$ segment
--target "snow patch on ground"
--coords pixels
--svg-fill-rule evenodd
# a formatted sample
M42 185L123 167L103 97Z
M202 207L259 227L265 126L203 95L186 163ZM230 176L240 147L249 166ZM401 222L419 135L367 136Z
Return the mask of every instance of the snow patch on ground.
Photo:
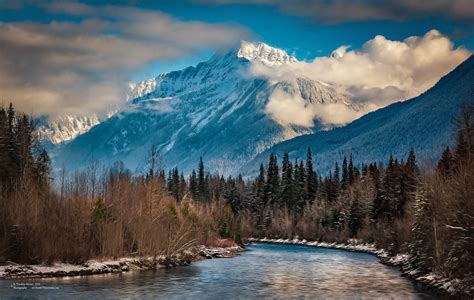
M187 266L193 261L202 259L221 258L230 258L245 250L240 246L222 247L214 247L198 246L177 255L167 256L163 255L143 257L125 257L113 260L108 259L106 260L89 260L82 264L54 263L50 265L24 265L12 263L0 266L0 279L31 278L56 277L64 277L127 272L133 270L148 270L181 266Z

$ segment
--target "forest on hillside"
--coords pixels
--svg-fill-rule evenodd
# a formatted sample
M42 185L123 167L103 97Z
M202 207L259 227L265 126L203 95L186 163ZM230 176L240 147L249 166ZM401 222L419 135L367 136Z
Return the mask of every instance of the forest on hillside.
M158 151L152 147L149 157L149 169L143 174L133 174L120 162L107 169L102 169L96 164L87 166L84 171L68 175L63 170L53 178L48 154L36 139L32 118L15 110L12 105L0 110L0 260L30 263L61 261L79 263L93 257L118 257L128 255L173 255L199 244L211 244L222 238L231 239L242 245L248 237L274 237L291 238L297 236L309 240L346 242L349 238L371 243L394 254L409 252L412 266L421 272L438 271L451 278L472 278L474 267L474 157L474 105L465 105L457 121L456 142L451 148L446 148L435 170L418 170L415 151L407 149L408 154L406 158L388 157L385 164L371 162L355 166L351 155L334 164L334 169L326 176L321 176L313 163L311 149L307 150L307 159L291 161L287 153L280 159L271 153L267 165L261 165L258 176L250 179L228 177L208 172L202 159L188 177L175 168L167 171L162 168Z

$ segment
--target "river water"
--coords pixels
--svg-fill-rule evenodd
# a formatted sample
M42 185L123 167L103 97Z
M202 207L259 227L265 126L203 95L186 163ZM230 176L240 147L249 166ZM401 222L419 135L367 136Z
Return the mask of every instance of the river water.
M0 281L0 298L24 297L70 299L74 298L89 299L145 298L150 299L259 299L264 298L367 299L434 299L433 295L423 291L406 278L402 277L397 269L380 264L375 256L338 250L293 245L251 244L247 251L237 257L229 259L218 259L206 260L194 263L190 266L156 271L142 271L119 274L98 275L61 279L38 279L26 281ZM11 284L23 284L29 282L30 286L27 290L12 289Z

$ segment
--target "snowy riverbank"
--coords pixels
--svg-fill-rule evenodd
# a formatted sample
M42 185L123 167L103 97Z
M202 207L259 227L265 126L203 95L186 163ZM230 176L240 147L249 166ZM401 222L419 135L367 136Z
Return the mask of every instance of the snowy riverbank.
M82 264L55 263L51 265L26 265L11 263L0 266L0 279L33 278L56 277L79 276L101 274L126 272L136 270L149 270L189 265L193 261L215 258L227 258L232 257L245 250L240 246L222 247L213 247L197 246L179 255L169 256L143 257L128 257L112 260L90 260Z
M410 265L410 256L407 254L398 254L394 256L390 256L386 250L376 248L374 244L366 243L362 243L355 239L348 240L347 243L332 243L302 240L297 238L293 239L289 239L249 238L248 241L251 242L281 244L291 244L342 250L372 254L377 256L383 264L400 268L403 275L428 288L433 290L442 295L455 298L470 299L474 299L474 286L470 282L457 279L450 279L445 277L440 274L434 273L425 274L421 275L418 271L413 269Z

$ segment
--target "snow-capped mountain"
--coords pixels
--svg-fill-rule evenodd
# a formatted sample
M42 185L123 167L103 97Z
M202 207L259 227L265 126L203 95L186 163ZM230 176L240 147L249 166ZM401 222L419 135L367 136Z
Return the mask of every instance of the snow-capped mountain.
M245 41L242 41L239 49L237 53L237 57L246 59L250 61L255 60L268 64L275 64L294 63L298 60L293 56L288 55L285 51L275 48L271 47L264 43L253 43Z
M40 141L44 143L50 143L55 145L72 140L78 136L87 132L93 127L114 115L119 110L115 109L116 110L111 110L104 114L75 115L70 114L55 116L41 116L35 120L35 131Z
M474 103L474 56L472 56L443 78L433 87L418 97L402 102L398 102L368 114L345 126L328 131L301 136L274 146L259 155L254 160L243 165L239 172L246 174L255 174L260 163L267 163L269 154L273 152L281 158L284 152L288 152L291 158L304 159L309 146L315 154L314 161L320 172L324 174L333 167L336 160L341 162L344 156L348 156L352 153L356 163L381 162L385 163L390 154L402 159L408 154L410 147L413 147L421 167L429 167L436 163L445 147L453 144L455 133L454 119L458 116L463 103Z
M67 115L54 117L42 116L36 120L36 131L40 140L50 142L53 144L59 144L71 140L80 135L90 130L95 125L99 124L99 117L95 114L88 116L78 116L69 114Z
M243 164L275 144L303 134L307 134L333 127L331 123L324 123L315 118L311 124L301 124L283 119L268 112L268 104L276 92L285 95L290 99L296 95L304 109L316 111L331 103L339 103L346 109L357 111L359 107L352 105L346 96L340 94L327 84L301 77L279 81L253 76L250 71L253 64L261 63L274 66L296 62L296 58L279 49L273 48L263 43L242 42L241 47L224 53L217 53L207 61L181 70L163 74L137 84L131 94L132 99L126 108L69 142L57 148L54 153L56 165L64 165L70 170L78 169L93 160L105 165L121 160L129 168L140 171L146 168L148 156L152 145L156 145L166 167L177 167L186 173L195 167L201 155L209 168L225 174L235 174Z

